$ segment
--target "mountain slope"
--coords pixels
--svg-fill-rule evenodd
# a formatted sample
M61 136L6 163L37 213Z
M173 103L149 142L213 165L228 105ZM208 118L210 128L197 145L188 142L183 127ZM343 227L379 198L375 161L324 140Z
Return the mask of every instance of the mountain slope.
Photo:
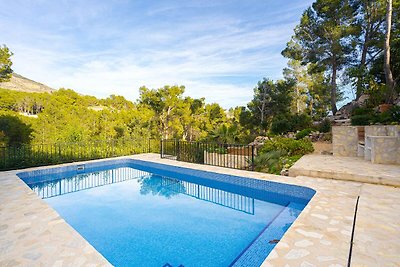
M41 83L31 80L16 73L13 73L11 78L10 81L6 82L0 83L0 88L19 91L28 92L46 92L50 93L56 90L54 89Z

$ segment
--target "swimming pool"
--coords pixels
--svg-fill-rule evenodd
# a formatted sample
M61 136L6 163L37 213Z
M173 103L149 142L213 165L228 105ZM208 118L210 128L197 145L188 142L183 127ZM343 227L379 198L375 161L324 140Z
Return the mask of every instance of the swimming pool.
M137 160L124 159L103 161L17 173L17 175L51 206L113 265L121 266L259 266L314 195L315 191L309 188L190 169Z

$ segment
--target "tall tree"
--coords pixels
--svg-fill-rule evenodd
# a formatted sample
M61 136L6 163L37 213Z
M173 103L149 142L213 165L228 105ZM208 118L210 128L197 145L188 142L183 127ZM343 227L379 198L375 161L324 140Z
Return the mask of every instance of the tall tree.
M357 100L368 87L371 79L369 72L371 65L374 61L381 53L383 50L383 26L385 19L385 0L350 0L350 2L355 11L355 16L354 25L356 30L358 29L352 41L355 42L355 47L353 51L354 61L353 66L349 68L347 73L354 82L353 84L356 92L356 98Z
M290 107L291 98L290 93L293 89L293 85L294 85L292 81L279 81L275 82L269 79L264 78L261 82L260 80L257 85L254 89L254 95L252 100L247 106L251 113L253 118L252 120L259 128L262 135L268 126L270 119L274 116L278 114L284 114L288 112Z
M386 0L386 29L385 36L384 57L384 69L386 82L387 92L386 99L386 103L392 103L394 99L395 89L395 83L393 77L393 76L390 65L390 41L392 22L392 0Z
M284 68L283 72L285 79L294 81L294 89L291 95L292 95L291 111L298 114L303 113L307 107L308 91L311 86L311 81L310 76L307 72L307 66L301 65L301 61L291 59L288 63L288 67Z
M339 90L337 81L339 72L345 65L348 61L348 56L352 48L351 43L347 42L347 37L351 36L354 32L354 27L352 23L353 13L353 9L347 0L318 0L303 13L300 24L295 29L295 34L294 38L298 44L300 49L289 44L282 54L290 58L302 60L303 64L314 63L315 69L313 70L317 72L326 71L330 79L330 85L331 89L330 94L331 109L334 115L337 110L337 95Z
M188 103L183 100L184 86L164 86L163 88L155 89L148 89L145 87L140 87L140 93L139 104L148 106L154 110L159 127L159 131L164 139L181 137L184 130L181 118L185 116L185 112L190 110Z
M12 64L12 62L10 58L13 54L4 44L2 48L0 45L0 82L4 82L9 80L13 71L11 68Z

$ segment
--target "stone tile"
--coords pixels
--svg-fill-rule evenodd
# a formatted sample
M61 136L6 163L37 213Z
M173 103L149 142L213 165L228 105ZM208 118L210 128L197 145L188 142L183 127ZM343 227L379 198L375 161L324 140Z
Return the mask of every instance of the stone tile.
M346 161L336 162L327 157L308 159L303 157L300 161L311 164L309 168L305 168L294 177L286 177L261 173L194 164L162 159L156 154L141 154L126 158L132 158L220 173L242 176L254 179L263 179L313 188L317 193L264 262L262 266L347 266L354 212L357 197L360 196L359 213L357 217L352 262L352 266L400 266L399 215L400 189L361 183L366 176L356 176L360 169L369 174L374 170L369 167L360 165L354 167L355 179L351 172L347 173L342 172L343 167L348 167ZM16 171L0 172L0 266L111 266L99 253L71 227L50 207L34 193L15 175ZM377 170L378 174L372 176L378 183L400 175L397 168L384 168ZM303 174L321 176L328 173L338 179L342 175L360 182L344 181L302 176ZM45 167L31 169L45 169ZM329 166L333 164L335 168Z
M339 157L327 155L315 155L313 154L304 156L289 169L289 175L293 177L300 176L304 176L325 178L360 182L393 186L400 187L400 165L375 164L356 157Z

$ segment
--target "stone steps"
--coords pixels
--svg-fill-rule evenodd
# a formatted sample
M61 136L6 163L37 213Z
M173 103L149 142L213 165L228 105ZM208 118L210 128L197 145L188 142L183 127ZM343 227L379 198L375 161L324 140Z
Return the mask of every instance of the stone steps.
M305 155L289 169L289 176L295 177L299 176L303 176L341 180L351 181L400 187L400 165L375 164L356 157L338 157L327 155L316 155Z

